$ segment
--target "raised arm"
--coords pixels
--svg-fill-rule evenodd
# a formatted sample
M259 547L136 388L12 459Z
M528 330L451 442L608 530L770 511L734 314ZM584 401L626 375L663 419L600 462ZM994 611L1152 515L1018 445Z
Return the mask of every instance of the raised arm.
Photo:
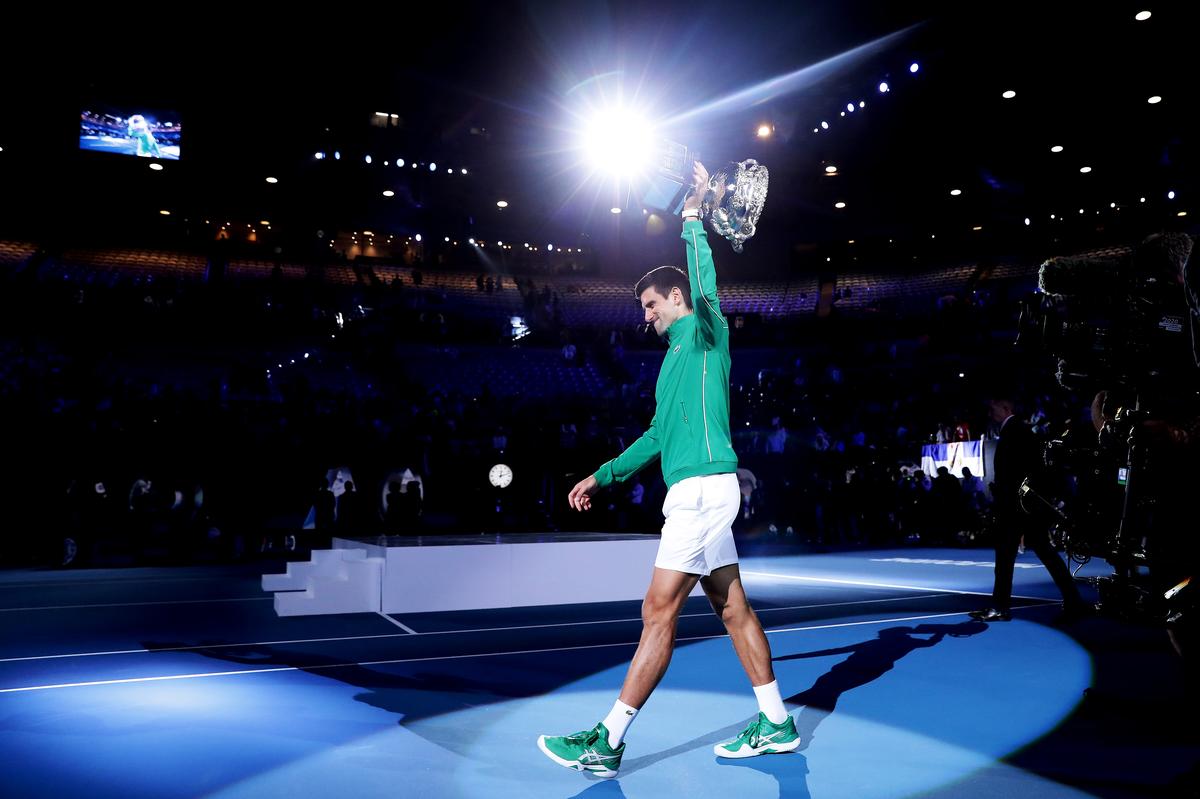
M716 286L715 266L703 224L693 213L698 213L710 177L702 164L696 162L693 175L694 189L685 202L683 213L684 219L682 237L685 243L688 276L691 288L692 307L697 317L697 328L706 348L714 347L720 336L727 334L729 324L721 312Z

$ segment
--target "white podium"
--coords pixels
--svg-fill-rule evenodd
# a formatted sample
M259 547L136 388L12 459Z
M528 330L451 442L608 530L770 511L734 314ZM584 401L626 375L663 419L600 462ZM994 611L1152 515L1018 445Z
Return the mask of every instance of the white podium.
M275 592L275 610L280 616L362 612L411 613L601 602L642 599L651 579L659 536L619 534L580 533L576 534L523 534L371 539L333 539L333 550L315 550L310 563L290 563L286 575L263 575L263 590ZM699 584L691 595L702 595Z

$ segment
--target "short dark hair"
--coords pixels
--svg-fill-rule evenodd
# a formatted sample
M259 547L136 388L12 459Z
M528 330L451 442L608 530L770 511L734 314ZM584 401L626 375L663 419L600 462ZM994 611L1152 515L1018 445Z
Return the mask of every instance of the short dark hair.
M659 295L668 296L673 288L679 288L683 298L685 306L692 310L690 284L687 273L675 266L665 265L656 268L645 274L637 283L634 290L635 296L640 303L642 294L649 288L653 288Z

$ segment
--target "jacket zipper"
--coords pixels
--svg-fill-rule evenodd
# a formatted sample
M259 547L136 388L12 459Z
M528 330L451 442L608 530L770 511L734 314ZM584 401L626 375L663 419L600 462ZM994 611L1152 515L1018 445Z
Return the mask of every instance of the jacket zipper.
M702 415L704 423L705 437L709 463L713 461L707 421L705 388L707 380L707 351L704 352L702 382Z
M688 423L688 418L686 413L686 409L684 401L680 401L681 408L683 420L685 424Z

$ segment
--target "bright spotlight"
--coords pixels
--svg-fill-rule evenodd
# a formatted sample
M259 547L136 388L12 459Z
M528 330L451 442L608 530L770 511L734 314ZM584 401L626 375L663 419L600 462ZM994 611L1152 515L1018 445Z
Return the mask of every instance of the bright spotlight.
M846 108L847 112L854 112L856 109L854 103L847 103L847 104Z
M422 236L420 233L416 233L414 237L415 241L419 243L420 242L422 241Z
M340 151L334 151L334 156L335 160L340 160L341 156Z
M1061 153L1065 148L1061 145L1056 145L1051 147L1051 153Z
M1092 168L1089 166L1085 166L1080 168L1079 172L1086 174L1091 172Z
M1157 95L1148 98L1148 104L1157 104L1162 101L1162 97Z
M878 87L879 93L885 93L889 92L890 88L887 82L881 82Z
M649 164L653 150L653 135L651 126L642 118L627 110L616 110L597 115L592 119L585 134L583 144L586 153L594 168L617 176L630 176L643 171Z
M915 73L919 71L919 63L913 62L909 67L910 73Z
M1002 97L1005 99L1010 99L1015 98L1016 94L1015 90L1007 90L1002 93Z
M618 207L612 207L610 210L612 214L616 215L621 213L621 209Z
M962 194L962 193L961 189L954 189L950 191L951 196L958 196Z
M507 207L508 206L508 202L504 200L499 200L496 204L498 208L502 209Z
M365 163L368 164L368 165L372 163L372 156L368 154L364 156Z
M820 124L821 128L826 130L830 127L826 121L822 121Z
M278 183L278 179L274 177L266 177L265 180L269 183L274 184Z
M149 168L154 171L162 171L164 168L162 164L156 163L149 164Z
M838 168L834 165L829 165L825 167L825 172L828 174L835 174L838 172Z
M834 207L837 209L843 209L846 207L846 203L840 201L835 203Z
M397 158L396 160L396 164L397 168L401 168L405 166L405 160L402 158Z
M436 162L435 164L431 162L429 166L430 171L432 172L436 172L437 168Z
M394 196L395 192L391 190L386 190L382 192L382 195L389 198Z
M1144 21L1149 19L1152 15L1150 11L1146 10L1138 12L1135 16L1135 21Z
M468 174L468 170L466 168L462 168L461 170L461 174L463 175L467 175Z
M757 134L759 138L768 138L771 134L772 130L770 126L766 124L761 124L757 130Z

